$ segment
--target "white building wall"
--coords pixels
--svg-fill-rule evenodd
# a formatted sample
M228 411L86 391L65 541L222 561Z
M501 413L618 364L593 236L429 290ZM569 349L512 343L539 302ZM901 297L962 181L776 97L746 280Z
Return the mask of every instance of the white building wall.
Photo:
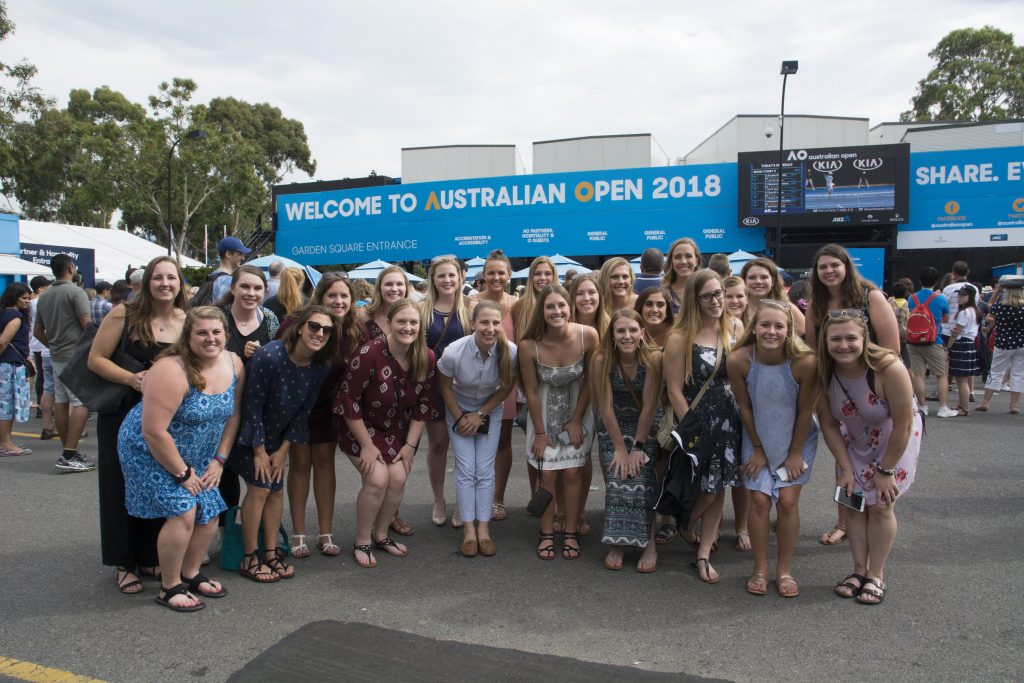
M1011 122L908 130L904 139L911 144L911 151L916 152L941 151L949 150L1008 147L1024 145L1024 122L1014 121Z
M525 165L514 145L455 145L451 146L408 148L402 149L402 183L412 183L500 176L520 175L525 173Z
M657 141L649 134L589 137L533 142L533 174L662 166L668 165L669 158Z
M779 121L777 115L742 115L735 117L683 158L685 164L727 163L736 161L738 152L779 150ZM868 138L868 120L863 118L825 117L798 115L786 115L784 147L790 149L866 145ZM769 129L772 135L765 135Z

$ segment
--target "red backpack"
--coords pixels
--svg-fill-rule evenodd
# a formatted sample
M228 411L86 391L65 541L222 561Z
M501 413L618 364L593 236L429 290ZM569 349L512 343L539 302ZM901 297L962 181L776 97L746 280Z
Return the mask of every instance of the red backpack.
M914 304L907 319L907 327L906 340L908 344L919 345L927 345L935 343L937 336L936 322L929 305L941 292L933 292L923 304L919 300L916 293L911 297Z

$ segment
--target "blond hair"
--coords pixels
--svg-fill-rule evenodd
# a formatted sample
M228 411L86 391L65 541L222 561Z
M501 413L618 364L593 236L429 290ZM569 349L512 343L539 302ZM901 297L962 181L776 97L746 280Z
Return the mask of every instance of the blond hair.
M573 278L568 287L570 313L572 322L584 324L579 318L576 308L576 297L579 289L583 282L591 282L594 286L598 296L598 304L595 313L593 322L588 324L598 332L599 336L604 333L608 325L609 315L603 306L604 296L597 278L592 274L583 274Z
M371 321L383 308L383 299L381 289L381 285L384 277L392 273L401 273L405 287L405 297L408 297L410 293L410 284L406 273L401 267L393 265L385 268L379 273L375 281L371 301L362 309Z
M635 278L632 267L626 259L622 257L613 257L604 263L599 271L600 293L600 306L609 317L613 311L612 309L611 274L617 267L626 266L630 279L630 294L633 294L633 285Z
M828 352L827 334L830 327L837 324L853 323L860 331L863 342L861 355L858 360L867 368L875 372L881 372L894 363L900 360L896 353L891 350L869 341L866 319L861 316L840 315L836 316L826 315L822 320L820 332L818 338L818 355L817 362L819 386L819 391L826 392L835 370L835 361Z
M767 308L784 311L786 318L787 332L783 347L787 359L800 359L813 353L800 336L794 333L794 318L792 310L793 305L788 302L764 299L759 302L752 316L751 323L746 326L742 336L735 347L756 346L756 327L762 311Z
M557 270L553 260L546 256L539 256L532 261L528 273L528 281L523 293L515 306L516 311L514 333L517 341L525 338L527 329L534 316L534 312L538 305L538 295L533 286L533 277L538 266L545 264L549 266L552 272L553 280L557 282Z
M434 281L434 277L441 266L450 264L455 270L459 283L455 290L453 307L451 314L456 315L464 331L468 331L470 319L468 297L464 296L461 277L461 265L455 256L448 255L436 258L431 263L427 274L428 288L427 293L420 305L421 325L424 335L432 322L433 312L438 298L438 294Z
M512 384L516 378L516 368L513 362L509 344L503 328L499 326L498 337L495 343L497 365L500 385L504 387ZM472 322L476 322L481 311L490 310L497 312L500 320L503 314L500 304L492 300L483 299L478 302L472 313Z
M425 334L422 329L409 349L410 359L408 375L416 382L423 382L426 378L428 367L428 358ZM406 308L412 308L418 312L416 305L409 299L404 298L394 302L388 312L387 319L390 325L395 315Z
M645 329L642 317L634 309L622 308L617 310L610 316L610 320L602 335L598 353L594 357L592 361L591 385L596 404L599 408L605 405L608 399L610 391L610 374L613 364L619 360L619 352L615 344L613 328L616 322L623 318L628 318L638 324L643 333ZM649 370L653 363L653 355L647 335L643 334L639 342L637 352L638 363ZM628 382L627 377L622 377L623 383Z
M714 270L702 269L695 272L686 282L679 313L668 336L680 335L685 351L682 358L683 370L683 383L688 384L693 382L693 366L691 349L702 326L702 309L699 298L700 290L713 279L721 284L721 278ZM723 301L723 312L717 324L719 343L725 354L730 350L730 328Z

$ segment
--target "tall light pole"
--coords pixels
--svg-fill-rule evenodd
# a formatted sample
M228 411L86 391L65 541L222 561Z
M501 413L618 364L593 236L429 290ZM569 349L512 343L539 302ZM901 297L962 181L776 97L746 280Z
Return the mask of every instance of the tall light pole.
M199 129L195 129L188 132L174 140L169 151L167 166L168 170L167 183L167 255L172 256L173 233L172 210L172 164L174 152L179 143L183 140L200 140L205 139L209 136L206 131Z
M783 77L782 93L780 109L779 126L779 148L777 182L777 220L774 250L774 259L777 265L781 266L782 223L783 187L784 125L785 91L788 75L798 73L798 61L794 60L782 61L780 73Z

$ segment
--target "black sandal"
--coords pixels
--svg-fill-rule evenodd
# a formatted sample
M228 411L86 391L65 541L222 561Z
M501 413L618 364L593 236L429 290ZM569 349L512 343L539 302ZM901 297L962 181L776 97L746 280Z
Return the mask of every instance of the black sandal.
M198 601L198 604L190 606L181 606L172 604L170 601L173 597L180 595L184 595L195 598L189 592L184 583L180 583L170 588L160 587L163 594L155 597L155 602L177 612L195 612L202 609L206 606L202 601Z
M227 589L222 585L219 591L211 592L202 590L201 584L209 582L212 586L212 581L201 573L197 573L194 577L190 578L182 577L183 582L187 584L190 592L198 594L206 598L221 598L227 595Z
M579 536L578 532L565 532L564 537L562 551L564 560L574 560L579 558L581 554L581 549L579 545ZM576 541L576 547L565 545L565 542L571 540Z
M379 540L373 539L373 546L384 551L393 556L398 557L403 557L408 554L408 550L402 551L393 540L388 535ZM394 548L394 552L390 550Z
M286 563L283 558L286 556L285 551L280 546L271 551L266 552L273 552L273 557L269 558L264 557L264 562L273 572L279 579L289 579L295 576L294 568ZM291 573L286 573L288 569L292 569Z
M834 592L840 597L846 599L857 597L861 592L867 580L865 576L856 573L852 573L835 585ZM859 585L852 583L853 579L857 581ZM844 589L849 589L848 595Z
M882 584L880 580L872 578L867 578L862 587L860 592L857 597L857 601L862 604L869 605L880 605L884 599L886 587ZM864 600L864 596L870 596L874 600Z
M115 580L117 587L121 593L128 595L133 595L142 593L144 589L142 582L137 578L130 581L126 581L129 575L138 573L121 567L115 567ZM123 573L122 577L118 578L118 573ZM138 585L138 590L129 590L136 587Z
M259 583L272 583L280 580L280 577L266 564L259 557L257 551L243 555L242 564L238 571L240 575L253 581ZM266 572L261 571L265 568Z
M369 569L376 568L377 564L375 558L372 554L373 546L368 544L364 545L356 544L353 547L353 559L359 567ZM364 553L367 559L367 563L363 563L355 556L355 552L359 552Z
M556 546L552 543L547 543L549 544L539 547L535 551L539 559L547 561L550 561L554 559L556 551ZM554 533L539 533L539 541L554 541Z

